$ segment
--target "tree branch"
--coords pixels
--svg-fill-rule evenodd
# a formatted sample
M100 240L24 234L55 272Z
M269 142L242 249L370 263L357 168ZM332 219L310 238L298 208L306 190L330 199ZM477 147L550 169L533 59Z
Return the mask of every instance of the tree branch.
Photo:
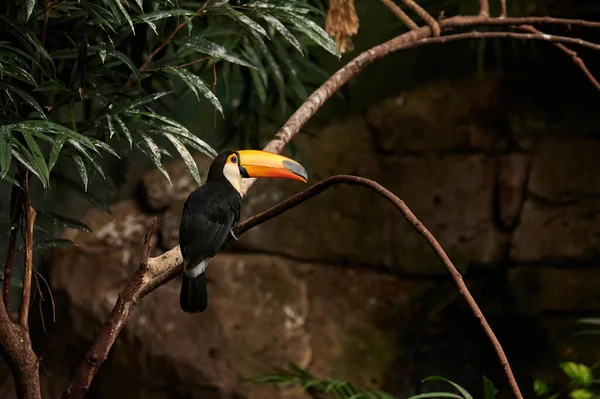
M500 0L500 4L501 8L500 18L506 18L507 16L507 9L506 0Z
M26 331L28 328L28 319L30 303L31 287L33 267L33 230L36 214L35 210L31 207L29 195L29 172L25 171L24 177L22 211L25 220L24 239L24 269L23 286L22 299L19 310L19 323Z
M411 30L418 29L418 25L392 0L381 0L382 3L405 25Z
M582 71L591 84L598 90L600 91L600 82L595 78L582 59L578 55L578 53L570 49L563 44L559 43L555 43L555 46L573 59L574 62ZM520 25L518 29L538 34L542 34L544 33L530 25Z
M431 29L434 36L439 36L441 32L440 26L436 20L424 9L417 3L413 0L402 0L402 2L414 12L422 19L428 24Z
M489 4L488 0L479 0L480 9L479 11L479 15L487 18L488 17L490 16Z
M8 244L4 275L3 294L3 298L6 311L9 316L11 315L10 297L12 278L12 269L14 261L14 257L16 248L16 241L21 221L22 214L21 213L22 190L18 185L13 185L11 193L11 199L10 204L15 207L11 210L12 217L11 220L11 230ZM23 185L23 174L21 170L15 174L15 179L22 188Z
M90 385L98 370L106 359L109 351L124 326L129 319L135 306L144 295L144 287L149 274L148 265L149 256L152 245L152 237L154 233L156 222L156 217L146 234L140 264L134 276L120 294L114 307L104 324L103 328L95 338L84 359L77 369L70 383L62 397L70 399L74 398L83 399L89 390Z

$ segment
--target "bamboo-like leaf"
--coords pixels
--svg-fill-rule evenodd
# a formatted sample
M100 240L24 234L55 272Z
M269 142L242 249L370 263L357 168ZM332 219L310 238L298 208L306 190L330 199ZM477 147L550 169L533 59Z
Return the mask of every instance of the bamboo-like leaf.
M483 395L483 399L495 399L496 395L495 389L493 383L489 379L484 376L482 377L483 385L483 391L484 391Z
M114 51L113 55L119 59L129 67L133 74L139 86L140 84L141 86L141 77L139 74L138 70L133 63L130 58L123 53L119 51ZM119 0L114 0L117 2L120 4Z
M171 17L182 16L191 16L195 14L192 11L183 9L172 9L170 10L160 10L153 12L147 13L133 17L132 19L134 23L141 23L150 21L153 22L167 18Z
M33 133L37 132L47 134L53 134L65 136L69 139L80 143L89 149L97 153L99 153L93 142L87 137L64 126L48 120L40 121L42 120L28 120L17 124L11 125L13 130Z
M329 34L313 21L301 15L295 15L291 14L286 16L289 21L293 23L299 31L305 34L311 39L324 49L333 55L338 57L342 57L335 42Z
M188 168L190 172L198 184L200 185L202 184L200 174L198 170L197 166L192 156L187 149L181 142L180 140L173 135L169 133L165 133L165 136L169 139L181 156L183 160Z
M34 0L26 0L26 21L28 21L32 13L35 6L36 1Z
M430 392L432 393L428 393L416 395L410 397L407 399L418 399L437 398L448 398L459 399L463 399L463 397L452 393L444 392Z
M313 7L308 6L307 4L303 4L302 6L282 3L276 4L271 3L267 2L259 2L257 1L246 4L245 3L245 7L267 10L272 11L277 11L282 12L286 14L292 13L299 14L306 14L315 9L318 13L318 10Z
M40 41L35 34L28 29L22 24L17 24L5 13L0 13L0 20L7 24L11 31L18 34L22 37L24 42L31 44L38 53L52 63L53 67L53 61L45 47Z
M32 161L33 165L38 173L42 178L41 180L44 187L49 187L50 184L49 179L49 171L43 155L36 141L33 137L29 132L21 132L30 151L32 157Z
M287 29L283 23L273 16L265 13L260 16L264 19L272 26L291 44L303 55L304 54L302 47L300 43L292 33Z
M7 125L2 125L4 126L0 126L0 180L4 179L10 168L12 157L12 136L10 131Z
M187 36L177 41L177 43L188 48L190 48L203 54L210 55L217 58L221 58L227 61L250 68L254 68L254 66L245 60L238 54L229 50L222 46L200 37L191 36Z
M22 68L14 64L2 63L3 69L3 74L34 86L38 86L33 76L29 72Z
M87 191L88 187L88 177L87 170L85 164L80 156L76 155L72 157L72 158L76 166L83 183L84 187L84 191L88 192Z
M251 31L255 32L267 38L268 38L268 34L262 26L247 16L240 12L227 5L226 6L217 8L219 13L223 13L227 15L233 19L238 21L247 27Z
M33 250L45 250L58 247L75 245L75 243L68 239L60 238L53 239L41 240L33 243Z
M111 119L112 117L112 115L108 114L106 114L107 126L109 130L109 138L112 138L116 133L116 129Z
M163 165L161 159L160 147L153 141L151 137L144 133L140 133L140 135L143 140L139 142L136 142L136 147L150 158L155 165L166 178L172 185L170 177Z
M49 221L55 225L70 228L88 232L92 231L88 225L81 221L77 220L61 215L55 213L40 211L36 211L36 219L40 219Z
M126 19L131 28L133 34L135 37L135 32L134 25L131 18L129 14L121 2L121 0L113 0L116 5L119 9Z
M44 184L44 178L39 174L34 165L33 157L30 153L25 146L23 146L18 140L13 140L13 144L12 153L13 157L16 159L24 166Z
M166 72L177 76L189 87L196 96L199 101L200 99L200 94L210 101L220 112L223 117L223 112L222 107L218 98L214 94L204 81L197 76L190 72L182 68L176 68L169 66L165 68Z
M285 80L283 74L279 66L270 52L266 46L259 38L255 38L255 42L265 58L272 72L276 87L277 87L281 114L285 113L286 104L285 87L286 89Z
M162 124L156 123L148 123L157 130L156 133L162 135L166 133L169 133L185 139L194 143L201 152L213 158L217 156L217 153L210 145L193 134L184 126L177 122L163 116L145 112L136 111L132 112L127 112L147 117L157 121L163 122Z
M42 118L46 119L44 112L41 107L35 99L30 95L16 86L10 85L0 82L0 86L15 93L20 97L27 103L39 112Z
M64 144L68 140L68 136L57 136L54 140L54 142L50 151L48 166L50 172L55 165L59 158L59 156Z
M445 378L438 376L431 376L424 379L423 382L428 381L442 381L447 382L447 383L452 385L456 390L460 392L460 393L464 399L473 399L472 395L462 387L456 383Z
M130 146L130 150L132 147L132 137L130 132L126 125L119 117L115 115L111 115L111 117L117 124L123 134L125 135L128 140Z
M100 140L95 139L91 139L96 147L101 149L109 153L119 159L120 159L120 157L112 147L106 143Z
M72 146L76 148L78 152L84 156L89 162L94 169L105 179L106 178L103 170L99 163L97 158L88 152L86 148L76 141L71 139L67 140Z

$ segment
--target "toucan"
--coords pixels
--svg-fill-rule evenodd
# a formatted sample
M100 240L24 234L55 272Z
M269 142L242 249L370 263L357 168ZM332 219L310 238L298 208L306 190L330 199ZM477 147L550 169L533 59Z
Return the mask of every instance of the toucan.
M211 162L206 182L188 196L184 204L179 233L179 243L183 258L184 269L180 295L180 306L183 311L189 313L203 312L207 307L207 292L205 271L209 260L217 253L229 237L237 241L233 229L239 221L242 201L241 190L242 179L254 177L261 178L285 178L307 182L308 178L306 170L297 162L289 158L269 152L253 150L223 151Z

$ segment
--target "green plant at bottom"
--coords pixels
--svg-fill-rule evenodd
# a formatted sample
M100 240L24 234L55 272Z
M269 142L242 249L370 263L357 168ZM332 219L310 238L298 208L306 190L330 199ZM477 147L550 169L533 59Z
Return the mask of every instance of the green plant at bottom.
M283 370L277 373L261 375L249 378L248 381L255 383L264 384L295 385L299 386L304 392L314 395L321 395L315 397L332 397L336 399L397 399L392 395L382 391L361 391L354 387L351 383L330 378L326 379L320 379L295 364L291 363L288 370ZM468 399L473 399L472 395L462 387L454 382L439 376L431 376L424 379L422 382L431 381L443 381L448 383L453 386L458 393L446 392L431 392L412 396L407 399L441 398ZM483 379L483 399L495 399L496 393L493 383L484 376Z

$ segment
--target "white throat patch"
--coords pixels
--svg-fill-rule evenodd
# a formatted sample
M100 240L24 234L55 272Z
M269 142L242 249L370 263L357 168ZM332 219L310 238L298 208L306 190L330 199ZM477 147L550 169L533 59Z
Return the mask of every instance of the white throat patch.
M239 168L237 164L227 162L223 170L224 175L226 178L237 191L241 193L241 187L242 177L240 173Z

